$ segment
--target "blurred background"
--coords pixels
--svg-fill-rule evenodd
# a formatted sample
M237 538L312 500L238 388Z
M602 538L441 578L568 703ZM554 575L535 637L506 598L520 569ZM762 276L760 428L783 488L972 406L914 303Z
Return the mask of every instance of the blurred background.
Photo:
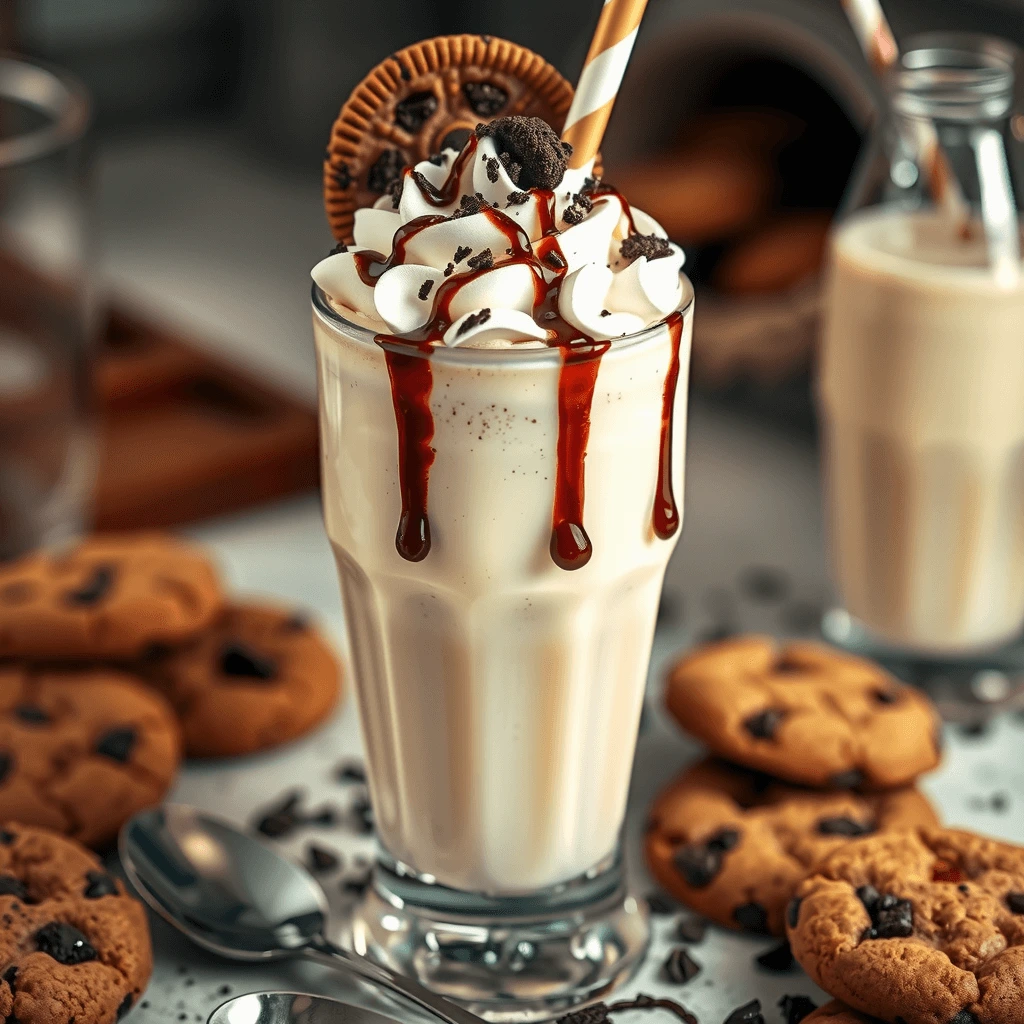
M560 0L554 24L549 0L446 2L439 0L202 0L0 0L0 49L64 68L84 84L93 104L89 166L96 213L87 262L97 284L91 313L101 347L97 386L101 434L96 515L99 526L174 525L316 484L315 379L308 306L308 270L332 245L320 200L322 152L332 120L351 87L385 54L429 35L461 31L497 34L535 48L575 81L596 17L595 0ZM786 422L810 434L813 416L808 380L818 324L820 268L826 233L877 115L879 91L836 0L651 0L605 144L606 177L659 220L684 247L701 302L693 352L695 386L713 398ZM1024 44L1022 0L890 0L886 10L901 41L924 29L984 31ZM1011 123L1016 140L1024 139L1024 118Z

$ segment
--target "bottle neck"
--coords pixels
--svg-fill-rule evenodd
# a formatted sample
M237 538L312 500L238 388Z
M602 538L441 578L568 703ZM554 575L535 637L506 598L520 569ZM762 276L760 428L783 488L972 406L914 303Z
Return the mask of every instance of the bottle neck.
M892 73L890 81L893 108L897 115L908 118L924 118L935 122L964 126L989 126L1008 118L1014 99L1014 50L1010 45L989 37L956 34L927 37L913 49L908 50Z

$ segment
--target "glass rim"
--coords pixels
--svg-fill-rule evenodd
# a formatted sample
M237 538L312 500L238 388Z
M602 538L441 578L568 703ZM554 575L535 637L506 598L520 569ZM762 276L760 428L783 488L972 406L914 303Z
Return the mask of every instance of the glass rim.
M912 36L898 64L892 69L890 81L895 106L903 115L959 121L1000 119L1009 112L1014 102L1015 70L1019 50L1014 44L997 37L979 33L935 32Z
M334 329L359 344L374 349L384 349L402 354L467 365L480 362L498 365L533 363L560 362L562 358L562 347L554 346L524 348L513 346L497 349L474 348L467 346L448 347L442 344L431 348L428 352L399 339L391 341L377 341L378 332L349 320L340 314L331 304L325 292L314 282L310 291L314 315ZM636 347L654 336L672 314L668 314L656 323L638 332L610 340L610 345L604 357ZM680 271L680 277L683 287L683 297L675 312L687 313L694 305L694 292L692 284L684 272Z
M28 108L48 118L47 123L17 135L0 139L0 169L15 166L50 156L78 142L84 135L91 121L92 105L87 90L74 76L47 65L0 53L0 99Z

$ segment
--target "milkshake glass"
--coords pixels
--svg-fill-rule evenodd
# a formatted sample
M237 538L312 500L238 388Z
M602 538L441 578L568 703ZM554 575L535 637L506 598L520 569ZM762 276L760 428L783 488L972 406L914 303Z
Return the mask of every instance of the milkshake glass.
M345 319L316 287L313 297L320 389L324 513L339 568L380 848L374 887L356 919L354 943L494 1019L542 1017L603 990L634 968L648 941L645 911L624 889L619 841L661 587L680 524L692 294L687 281L681 311L638 335L575 349L419 349L379 338ZM423 458L405 461L414 440L399 435L395 404L425 375L421 412L432 424L427 436L429 551L416 562L399 554L395 526L416 517ZM560 517L570 534L584 528L590 553L577 569L556 565ZM590 416L579 414L591 388Z
M973 671L990 663L989 652L1018 634L1024 621L1024 519L1020 512L1024 488L1024 352L1020 332L1024 317L1024 274L1001 281L990 266L984 229L976 216L964 229L928 204L891 193L885 202L846 216L834 233L819 381L827 517L833 571L844 609L825 618L830 638L856 648L936 667L961 665ZM908 116L927 114L939 124L969 200L980 195L983 139L1000 144L1013 86L1012 69L1001 43L953 40L908 52L897 80L896 110ZM902 156L891 162L891 181L908 180L908 163Z

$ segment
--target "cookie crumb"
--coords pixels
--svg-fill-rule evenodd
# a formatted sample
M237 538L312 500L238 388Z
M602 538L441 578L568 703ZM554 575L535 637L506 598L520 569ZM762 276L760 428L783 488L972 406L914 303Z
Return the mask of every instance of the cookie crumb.
M450 277L453 273L455 269L455 265L453 262L449 262L443 272L444 277Z
M383 195L394 180L400 177L406 165L405 155L397 149L384 150L369 169L367 175L367 187L369 191Z
M516 115L501 118L486 124L479 124L476 129L477 137L492 137L500 160L513 183L521 189L539 188L555 189L564 177L568 154L553 129L541 118Z
M485 166L486 176L491 183L495 183L499 180L500 172L500 165L498 159L491 157L487 157L484 162Z
M332 851L315 844L308 844L307 849L306 864L311 873L316 874L328 873L337 869L341 866L341 858Z
M454 254L453 260L456 265L472 254L472 248L467 246L458 246Z
M780 973L786 972L792 969L795 961L789 942L785 940L767 950L755 958L757 964L767 970Z
M699 974L702 968L700 964L691 957L686 949L680 946L673 949L669 954L663 965L662 970L664 977L670 982L676 984L686 984Z
M436 111L438 107L438 101L433 92L419 92L410 95L396 104L395 111L395 123L411 134L416 134L421 130L426 122Z
M607 317L611 315L610 313L607 309L603 309L600 311L600 315L603 319L603 317Z
M485 307L478 311L467 316L457 331L456 336L460 337L467 333L468 331L489 321L491 317L491 308Z
M490 82L468 82L463 85L463 94L474 113L481 117L491 118L497 115L507 104L509 100L508 93L500 87ZM491 37L481 37L487 44Z
M805 995L784 995L777 1004L784 1019L784 1024L798 1024L817 1008L816 1004Z
M422 284L418 292L418 296L419 300L424 301L428 298L430 291L434 284L434 279L426 279Z
M635 232L623 240L620 246L620 255L626 262L631 263L641 256L645 257L650 261L672 255L672 249L668 240L655 234L645 235Z
M467 266L475 271L492 268L494 265L493 255L490 248L486 248L479 253L471 258L467 262Z
M510 205L521 205L526 203L530 197L529 193L524 191L516 191L511 193L507 197L507 203Z
M704 919L693 916L683 916L676 922L675 937L680 941L692 944L697 944L703 941L706 935L707 923Z
M761 1004L757 998L733 1010L722 1024L767 1024L761 1011Z

